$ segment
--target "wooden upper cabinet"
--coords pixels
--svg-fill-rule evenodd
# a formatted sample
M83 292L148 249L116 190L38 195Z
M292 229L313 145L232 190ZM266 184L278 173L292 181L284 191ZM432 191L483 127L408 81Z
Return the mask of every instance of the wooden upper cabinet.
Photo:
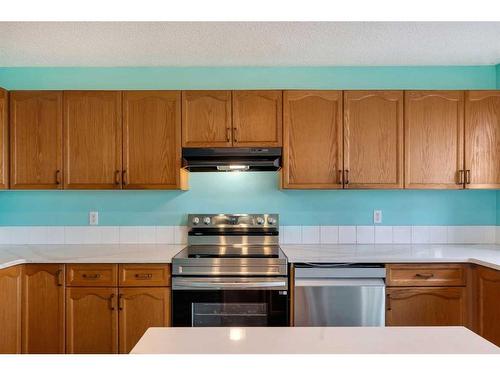
M16 354L21 353L21 312L22 280L23 266L16 266L3 269L0 269L0 354Z
M16 91L10 93L10 185L12 189L62 189L62 127L62 101L63 95L61 91Z
M182 91L182 147L232 147L232 120L231 91Z
M22 332L22 343L23 353L34 354L54 354L65 353L65 311L64 264L27 264L25 268L23 280Z
M466 181L466 188L475 188L500 189L500 91L466 91L465 118L465 159Z
M342 160L342 91L285 91L283 103L283 159L282 188L315 189L342 188L341 170L343 169Z
M405 187L412 189L463 189L464 170L464 148L464 91L406 91L405 99Z
M7 189L9 185L8 182L8 94L6 90L0 88L0 189Z
M127 189L177 189L182 187L181 158L181 91L128 91L123 93L123 160L124 164L123 179L123 187Z
M118 352L118 300L117 296L118 292L117 288L109 288L101 287L97 288L85 287L72 288L66 289L66 353L71 354L113 354Z
M122 162L122 122L121 118L122 110L121 91L65 91L64 97L64 186L68 189L121 189Z
M232 95L233 109L233 145L240 147L280 147L282 144L282 91L233 91Z
M403 91L344 91L344 169L346 174L344 183L344 187L385 189L392 188L403 188Z

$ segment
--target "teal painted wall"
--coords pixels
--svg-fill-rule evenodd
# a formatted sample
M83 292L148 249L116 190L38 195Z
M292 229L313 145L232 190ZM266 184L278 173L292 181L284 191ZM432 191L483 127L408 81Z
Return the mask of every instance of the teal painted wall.
M0 225L87 225L88 210L99 210L101 225L165 225L184 224L187 212L275 212L280 214L283 225L307 224L371 225L373 209L383 209L383 225L494 225L500 222L500 191L284 191L278 189L278 175L274 173L248 173L216 174L198 173L191 175L191 189L185 192L173 191L0 191ZM373 89L493 89L497 87L498 66L466 67L347 67L287 68L18 68L0 68L0 86L11 90L18 89L238 89L250 88Z

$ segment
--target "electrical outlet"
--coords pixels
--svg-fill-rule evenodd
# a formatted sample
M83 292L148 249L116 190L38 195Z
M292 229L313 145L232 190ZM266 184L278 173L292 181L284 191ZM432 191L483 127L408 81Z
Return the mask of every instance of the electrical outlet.
M378 224L382 223L382 211L380 210L374 210L373 215L373 220L374 224Z
M99 221L99 213L96 211L93 211L89 212L89 225L93 226L98 225Z

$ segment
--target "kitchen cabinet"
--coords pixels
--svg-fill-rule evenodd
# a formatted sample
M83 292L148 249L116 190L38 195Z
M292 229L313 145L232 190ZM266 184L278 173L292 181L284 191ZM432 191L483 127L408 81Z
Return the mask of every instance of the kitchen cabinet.
M32 354L52 354L65 353L65 299L64 276L64 265L58 264L29 264L25 266L23 281L22 332L22 352Z
M345 172L344 188L350 188L362 189L371 188L386 189L403 187L403 91L344 91L344 167Z
M170 326L170 288L159 288L151 287L137 288L130 287L126 288L120 288L119 299L119 347L120 353L129 353L149 327L166 327Z
M62 103L63 95L61 91L15 91L10 93L10 189L62 189L62 132L63 128Z
M66 353L71 354L109 354L118 353L118 308L117 304L118 294L118 289L114 287L72 287L66 289Z
M21 312L22 280L23 266L16 266L3 269L0 269L0 354L14 354L21 353Z
M182 147L232 147L232 114L231 91L182 91Z
M464 91L405 91L405 187L412 189L462 189L465 176L463 151L464 147Z
M6 189L9 187L8 178L8 111L8 92L0 87L0 189Z
M123 185L123 189L177 189L186 187L186 172L181 169L181 91L125 91L123 95Z
M283 154L282 187L286 189L337 189L342 188L342 172L343 168L342 157L342 91L285 91L283 95Z
M240 90L232 92L232 104L233 146L238 147L280 147L282 144L282 92L274 90L246 91Z
M64 188L69 189L120 189L122 184L122 96L120 91L65 91L63 97L64 129Z
M475 330L483 337L500 347L500 271L480 266L473 266L475 287L473 291L474 295Z
M500 91L466 91L465 104L465 187L476 189L500 189Z

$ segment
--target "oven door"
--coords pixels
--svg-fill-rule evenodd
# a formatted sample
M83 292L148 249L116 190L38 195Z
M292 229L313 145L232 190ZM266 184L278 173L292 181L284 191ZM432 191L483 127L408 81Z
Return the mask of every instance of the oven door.
M224 327L237 326L241 327L256 326L288 326L289 320L288 306L289 306L287 278L240 277L223 277L219 278L213 277L173 277L173 326L182 327L190 326L195 327Z

